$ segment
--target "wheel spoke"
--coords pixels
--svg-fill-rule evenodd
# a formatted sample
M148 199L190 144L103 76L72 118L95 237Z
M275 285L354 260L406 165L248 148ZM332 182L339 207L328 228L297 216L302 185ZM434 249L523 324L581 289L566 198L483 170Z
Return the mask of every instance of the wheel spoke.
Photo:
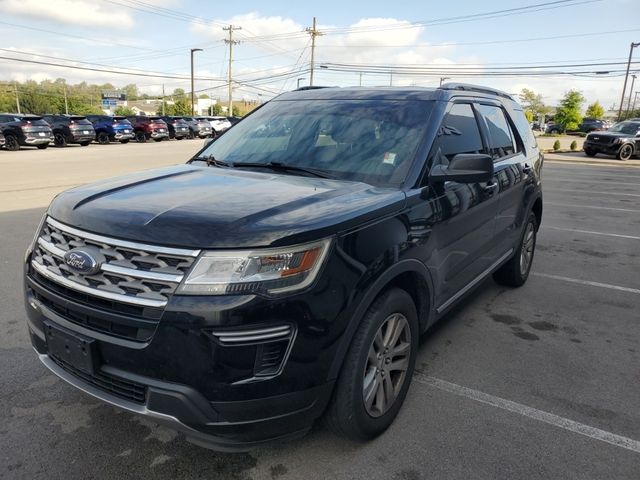
M389 372L394 371L406 371L408 367L409 363L409 358L407 357L403 357L403 358L396 360L389 364L387 369Z
M393 314L386 322L386 328L384 336L384 347L390 347L392 346L390 342L398 322L398 316Z
M406 323L407 322L398 320L394 326L394 330L391 337L390 342L388 345L389 348L393 348L397 343L400 336L406 327Z
M395 346L393 350L392 351L392 357L408 355L408 352L409 354L411 348L411 344L408 342L402 342Z
M379 413L384 413L386 410L386 405L383 381L377 380L375 399L376 397L376 407Z
M384 392L385 406L391 406L391 405L395 399L395 393L392 381L391 376L387 374L382 379L382 383Z
M368 362L369 364L374 366L377 364L378 360L378 352L377 352L375 347L375 343L371 345L371 346L368 353Z
M377 396L378 389L379 383L377 375L375 375L375 369L374 374L370 383L368 390L364 392L364 400L365 406L369 411L371 408L373 403Z

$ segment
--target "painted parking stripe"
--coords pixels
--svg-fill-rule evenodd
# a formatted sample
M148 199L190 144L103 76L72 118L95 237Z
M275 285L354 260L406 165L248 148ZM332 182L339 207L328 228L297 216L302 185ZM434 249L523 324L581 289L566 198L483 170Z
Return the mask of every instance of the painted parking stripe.
M572 177L572 179L567 179L557 178L552 176L543 176L543 182L547 183L556 181L563 184L566 183L598 184L600 184L603 182L599 179L595 178L592 180L585 179L583 180L579 180ZM611 182L618 186L640 186L640 182L634 182L636 183L628 182L615 182Z
M548 188L544 188L544 191L555 191L567 193L581 193L589 195L594 194L608 195L617 196L625 196L640 197L640 194L627 193L619 192L607 192L587 190L571 190L560 188L550 188L546 187Z
M573 283L590 286L609 289L631 293L640 294L640 289L638 289L627 287L584 280L561 276L542 273L535 272L531 272L531 276L532 275L539 277L553 279Z
M579 233L595 235L612 237L616 238L620 238L636 240L640 240L640 236L617 234L601 232L584 230L567 228L561 227L550 226L543 223L542 229L552 229L562 231Z
M420 383L450 393L514 413L566 430L640 454L640 441L619 435L569 419L544 411L499 397L420 373L416 373L413 378Z
M640 210L636 209L629 209L609 207L590 206L586 205L568 204L559 203L545 202L545 205L574 208L584 208L602 210L629 212L640 213Z

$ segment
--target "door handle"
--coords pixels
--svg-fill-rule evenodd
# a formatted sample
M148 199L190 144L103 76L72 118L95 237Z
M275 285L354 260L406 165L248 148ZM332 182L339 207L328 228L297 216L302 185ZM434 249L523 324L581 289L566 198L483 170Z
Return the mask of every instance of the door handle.
M522 169L523 173L527 174L527 175L531 173L533 170L531 166L525 163Z
M483 187L484 192L490 195L493 195L498 189L499 185L496 183L490 183Z

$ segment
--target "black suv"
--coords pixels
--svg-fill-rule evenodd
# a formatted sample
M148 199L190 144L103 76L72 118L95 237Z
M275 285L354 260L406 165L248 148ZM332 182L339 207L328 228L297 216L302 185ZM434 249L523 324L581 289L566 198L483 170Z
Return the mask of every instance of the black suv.
M50 125L53 132L54 140L54 145L60 147L64 147L71 143L75 143L84 146L88 145L95 139L95 131L93 125L85 116L63 115L46 115L42 118Z
M161 116L160 119L164 121L167 125L169 134L169 138L178 140L182 140L184 138L188 138L190 134L189 124L180 116Z
M59 377L103 401L171 425L196 442L223 449L245 449L266 441L304 434L322 414L336 431L351 438L368 439L386 430L408 394L421 335L489 275L501 284L518 287L528 279L542 213L541 171L543 158L520 106L505 92L453 83L439 88L331 88L288 92L263 105L184 164L70 189L53 200L26 255L25 290L30 338L41 361Z
M14 114L0 114L0 132L4 135L5 139L4 148L8 150L15 151L19 150L21 146L34 146L40 149L46 149L53 140L53 136L52 131L49 125L41 116Z
M583 145L583 149L586 155L592 157L599 153L616 156L619 160L627 160L636 155L640 155L640 119L629 119L615 124L604 132L595 132L591 133L587 136Z

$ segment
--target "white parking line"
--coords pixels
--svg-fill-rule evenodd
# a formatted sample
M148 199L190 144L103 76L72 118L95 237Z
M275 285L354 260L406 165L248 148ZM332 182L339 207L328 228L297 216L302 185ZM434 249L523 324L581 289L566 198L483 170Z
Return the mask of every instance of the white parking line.
M625 193L619 192L607 192L587 190L569 190L561 188L550 188L546 187L543 191L556 191L568 193L570 192L574 192L588 194L599 194L606 195L621 196L625 196L640 197L640 194Z
M615 290L631 293L640 294L640 289L638 289L597 282L589 281L567 277L549 274L535 272L531 272L531 275L546 278L558 280L584 285Z
M566 204L559 203L545 202L545 205L550 205L555 206L575 208L585 208L603 210L619 211L626 212L635 212L640 213L640 210L634 209L629 209L609 207L590 206L586 205Z
M596 235L613 237L618 238L630 239L635 240L640 240L640 236L636 236L619 234L608 233L592 231L560 227L550 226L543 223L542 229L552 229L562 231L572 232L579 233Z
M640 441L625 437L578 422L550 413L476 390L420 373L416 373L414 377L417 382L450 393L514 413L576 433L640 454Z
M557 181L563 183L561 184L568 183L587 183L587 184L591 183L596 184L596 183L600 184L603 182L599 179L587 180L588 179L583 180L579 180L572 177L572 179L567 179L559 178L551 176L543 176L543 182L548 182ZM640 183L622 182L617 182L616 180L615 185L618 186L622 185L625 186L640 186Z

